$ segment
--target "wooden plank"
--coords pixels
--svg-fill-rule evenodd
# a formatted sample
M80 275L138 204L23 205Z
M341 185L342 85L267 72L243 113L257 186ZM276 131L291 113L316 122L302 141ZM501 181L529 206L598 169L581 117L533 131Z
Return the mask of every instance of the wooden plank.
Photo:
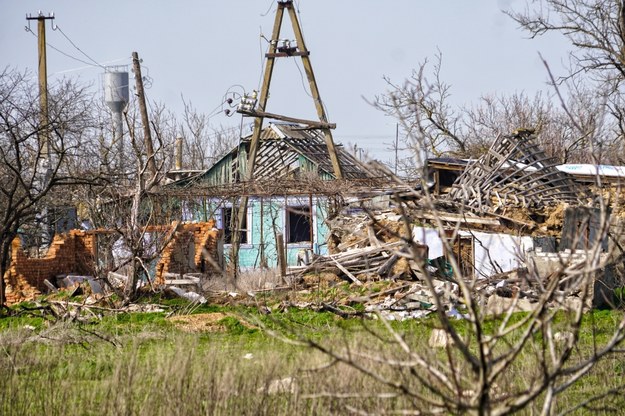
M163 277L175 280L187 280L195 282L193 283L198 283L200 282L200 278L190 274L182 274L182 279L180 273L175 273L165 272L164 274L163 272Z
M283 234L279 233L276 233L276 248L278 253L278 257L281 277L284 282L286 282L286 270L287 266L286 261L286 257Z
M53 293L58 293L58 288L55 287L48 279L44 279L43 284Z
M364 284L358 279L344 267L335 259L331 256L329 256L329 257L344 274L351 280L356 284L360 286Z
M381 276L385 276L389 274L395 264L399 259L400 256L396 253L394 253L383 265L378 268L377 273Z
M420 218L434 220L438 219L442 221L453 222L461 222L469 224L495 225L493 226L501 225L499 220L495 219L484 218L478 217L471 215L464 215L449 213L442 214L436 213L417 213L414 217Z
M200 282L192 279L166 279L165 282L166 285L196 285Z

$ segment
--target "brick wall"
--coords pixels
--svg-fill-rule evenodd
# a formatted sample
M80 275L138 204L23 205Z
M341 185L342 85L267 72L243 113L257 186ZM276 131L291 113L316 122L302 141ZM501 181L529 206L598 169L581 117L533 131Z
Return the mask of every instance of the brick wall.
M92 267L94 263L95 233L78 230L71 230L68 234L56 235L45 256L41 258L29 258L21 248L20 238L16 237L12 243L11 266L4 276L6 287L5 295L7 304L11 304L26 300L31 300L40 295L45 289L44 280L54 281L57 275L73 273L88 275L93 275Z
M208 222L181 224L172 239L163 251L156 269L156 276L155 280L156 284L164 284L164 273L175 273L179 274L190 273L206 273L217 272L217 270L212 270L211 262L205 258L205 253L211 257L213 264L219 264L219 260L220 256L219 249L220 230L216 228L215 220L210 219Z
M68 274L95 275L97 234L110 234L112 231L100 230L88 231L72 230L68 233L56 236L44 258L29 258L22 249L19 237L13 240L11 264L4 277L6 286L6 301L8 305L32 299L46 292L44 279L54 282L57 275ZM210 273L212 267L203 253L207 253L218 265L221 254L219 248L220 231L215 226L215 220L199 223L180 224L173 237L163 251L156 268L156 284L164 283L163 272L180 273L203 272ZM174 226L163 226L161 230L170 229Z

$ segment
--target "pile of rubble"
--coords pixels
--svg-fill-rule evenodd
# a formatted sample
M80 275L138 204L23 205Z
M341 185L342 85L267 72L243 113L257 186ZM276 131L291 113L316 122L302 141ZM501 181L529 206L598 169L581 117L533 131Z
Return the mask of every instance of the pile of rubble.
M394 207L381 211L352 207L328 221L331 229L328 254L316 257L300 274L323 272L362 286L364 282L385 279L398 282L398 289L384 296L378 294L366 300L366 310L385 310L399 318L421 316L443 306L447 313L460 316L461 300L458 283L466 285L483 310L496 314L509 309L530 310L542 299L545 288L555 279L560 287L548 300L551 307L567 307L581 304L579 281L590 278L590 292L583 302L585 307L611 307L615 289L624 286L622 239L619 224L610 219L609 211L594 202L592 195L571 176L558 168L557 161L548 158L535 142L533 130L519 129L511 134L498 137L488 152L478 159L467 161L442 161L428 170L428 191L419 188L393 194Z
M334 282L347 281L356 287L383 280L392 282L390 288L363 296L345 298L337 304L347 306L357 303L363 304L367 312L378 312L390 319L402 319L423 317L442 307L448 315L462 318L464 307L456 279L463 278L485 315L497 315L512 309L520 311L531 311L539 301L548 282L585 265L590 257L585 251L565 249L561 251L555 251L555 240L543 241L545 237L517 236L502 234L485 234L484 227L474 232L466 221L461 228L454 217L441 213L444 224L454 224L450 231L435 229L436 214L432 215L429 225L420 214L389 209L385 211L352 213L337 216L330 221L331 235L328 255L315 256L311 264L297 271L299 277L323 274L326 283L333 278ZM612 267L601 267L594 277L594 291L585 302L584 308L610 306L611 290L618 285ZM549 299L548 306L569 309L582 303L579 289L565 285ZM447 239L450 249L437 250L432 242L437 240L419 241L419 231L425 228L431 234ZM478 248L489 244L493 247L481 247L488 258L478 260ZM606 253L598 256L599 264L607 264L610 256ZM498 250L514 252L499 259ZM302 279L312 285L319 284L315 279ZM552 242L552 250L542 251L548 242ZM500 237L487 241L484 235ZM465 246L460 246L460 239L466 239ZM566 209L555 210L563 216ZM494 229L502 230L499 223ZM454 271L452 264L461 269ZM511 247L500 247L509 243Z

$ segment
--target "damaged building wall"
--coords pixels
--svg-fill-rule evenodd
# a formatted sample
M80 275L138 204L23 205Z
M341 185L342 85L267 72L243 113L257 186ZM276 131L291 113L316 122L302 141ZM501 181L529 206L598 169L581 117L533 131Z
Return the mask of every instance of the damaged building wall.
M167 273L183 275L187 273L198 273L207 274L220 273L222 265L221 254L223 249L220 245L221 232L216 226L215 219L207 222L181 224L169 243L164 248L156 268L155 284L163 284Z
M289 196L254 197L249 200L247 214L241 228L241 246L239 252L239 268L276 267L278 262L276 239L277 234L282 234L284 240L287 264L291 266L296 265L304 252L323 254L327 253L327 241L329 229L326 223L328 198L311 195ZM229 255L231 247L231 236L232 202L219 198L208 198L203 201L196 201L193 206L189 205L182 210L187 221L210 217L215 218L216 225L224 235L224 244L223 251L225 258Z
M22 248L20 238L15 238L12 244L11 264L4 277L6 286L6 300L8 305L36 298L47 291L44 280L55 283L58 276L71 275L96 276L96 263L101 262L101 256L107 256L111 253L98 253L98 238L115 235L111 230L94 230L88 231L72 230L66 234L57 234L45 256L41 258L29 258ZM162 252L157 263L155 280L156 284L163 284L165 273L215 273L221 264L220 231L215 226L215 221L196 223L179 224L177 231Z
M71 230L68 234L56 235L45 256L41 258L29 258L22 248L20 238L16 237L12 243L12 249L11 264L4 277L6 286L6 301L8 305L27 300L31 300L45 292L44 280L55 281L57 275L73 273L93 275L96 236L94 232Z

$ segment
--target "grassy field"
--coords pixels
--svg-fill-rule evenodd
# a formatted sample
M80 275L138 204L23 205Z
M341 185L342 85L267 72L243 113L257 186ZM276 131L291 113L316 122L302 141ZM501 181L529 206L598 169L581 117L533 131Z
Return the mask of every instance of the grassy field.
M345 414L351 407L372 413L389 413L416 406L410 400L387 387L349 366L334 362L317 350L287 342L302 337L337 351L367 351L388 359L401 358L401 352L388 336L381 322L356 318L345 319L329 312L316 312L291 308L266 314L253 307L201 307L192 309L175 301L168 312L148 313L125 313L94 318L91 323L51 323L36 313L23 311L19 316L0 319L0 415L221 415L244 414L292 415ZM580 401L589 394L625 382L625 361L622 355L610 357L557 400L561 408ZM588 315L578 353L587 353L596 342L604 342L622 317L620 311L600 311ZM445 349L433 350L427 344L435 320L425 319L391 323L395 329L406 336L413 349L430 352L432 360L445 353ZM537 370L530 353L516 362L511 372L501 379L501 390L521 385ZM396 377L413 388L425 390L410 373L366 360L360 360L365 367L378 374ZM622 413L625 403L622 398L603 401L603 411L584 410L586 414L609 413L610 408ZM271 335L273 330L283 335L287 343ZM467 323L458 320L459 329Z

